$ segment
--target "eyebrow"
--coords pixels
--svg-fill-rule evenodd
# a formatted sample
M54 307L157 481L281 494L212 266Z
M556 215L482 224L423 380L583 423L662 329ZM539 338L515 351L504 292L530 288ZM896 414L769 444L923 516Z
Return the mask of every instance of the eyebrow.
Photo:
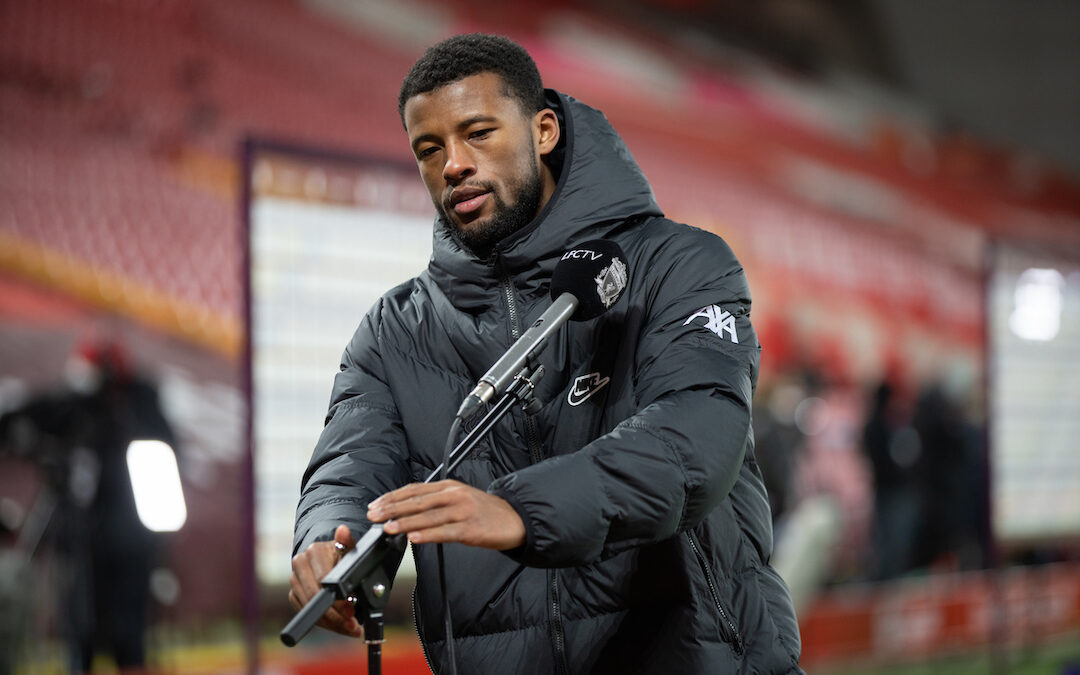
M496 117L489 115L475 115L462 121L456 126L456 130L461 131L475 124L481 123L496 122L498 121ZM425 134L418 137L411 142L411 148L415 151L418 145L426 141L437 142L440 138L434 134Z

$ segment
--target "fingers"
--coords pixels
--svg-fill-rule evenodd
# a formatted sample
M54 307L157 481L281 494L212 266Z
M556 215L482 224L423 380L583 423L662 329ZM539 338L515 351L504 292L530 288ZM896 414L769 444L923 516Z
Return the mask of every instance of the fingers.
M474 538L469 536L469 531L466 525L460 522L447 522L422 528L418 527L406 530L408 533L407 537L409 541L416 544L427 543L463 543L480 545Z
M355 608L352 603L342 600L335 602L319 620L316 625L341 634L352 636L363 636L362 626L355 617ZM300 602L296 594L295 589L291 589L288 596L291 606L298 612L307 602Z
M317 549L327 547L326 543L310 545L307 550L295 556L292 560L292 574L290 578L290 587L301 604L305 604L321 589L320 582L323 575L315 569L313 561L321 554ZM329 545L331 552L333 545Z
M411 484L383 495L369 504L368 517L372 522L379 522L419 513L448 504L456 497L456 491L467 486L457 481L448 480L425 484Z
M335 529L334 536L334 541L344 546L346 551L351 549L356 545L350 529L346 525L342 524Z
M354 545L351 533L348 527L341 525L335 530L333 542L314 542L304 551L293 557L290 581L289 601L293 608L299 610L309 602L321 589L321 580L340 559L341 555L335 547L335 542L340 543L347 549ZM316 624L339 633L354 636L362 635L362 628L356 619L354 609L351 604L345 601L336 601Z
M446 507L431 509L417 514L396 519L386 523L385 530L388 534L407 533L409 540L415 543L435 541L429 537L429 530L440 527L446 528L469 520L467 510L460 504ZM452 535L449 530L444 530L444 536Z
M521 545L525 539L525 528L520 516L505 500L457 481L450 480L427 484L413 484L386 494L369 504L368 518L374 522L386 522L385 531L389 534L405 532L412 543L434 543L457 542L469 545L504 550Z
M355 616L355 606L350 602L342 600L335 602L332 606L316 624L320 626L341 634L354 637L361 637L363 633L362 626Z

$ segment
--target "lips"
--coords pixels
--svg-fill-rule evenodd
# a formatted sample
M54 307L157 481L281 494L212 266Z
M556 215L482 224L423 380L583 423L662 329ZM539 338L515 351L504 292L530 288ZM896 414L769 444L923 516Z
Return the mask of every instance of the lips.
M449 203L452 209L459 215L465 215L474 212L483 206L490 194L490 190L480 188L463 186L456 189L452 192L449 199Z

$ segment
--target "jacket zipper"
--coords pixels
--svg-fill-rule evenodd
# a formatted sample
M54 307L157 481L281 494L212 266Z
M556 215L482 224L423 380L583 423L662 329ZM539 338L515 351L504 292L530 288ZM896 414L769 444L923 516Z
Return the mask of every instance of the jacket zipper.
M569 667L566 659L564 629L562 624L558 588L558 580L556 570L550 568L547 572L550 586L552 610L552 636L554 643L556 655L556 666L559 673L569 673Z
M434 673L436 671L433 667L425 644L419 629L419 616L418 605L416 597L416 591L414 586L412 593L412 607L414 618L414 629L419 640L424 658L430 672Z
M558 592L558 582L555 570L548 570L547 574L551 596L551 636L555 647L556 666L560 673L567 673L569 669L566 661L564 629L561 618L561 609ZM512 282L508 276L504 276L502 280L502 289L507 304L512 340L516 341L520 336L520 322L513 290ZM524 422L526 439L530 454L533 463L539 463L543 458L534 420L528 415L524 415Z
M521 335L519 316L514 297L512 283L509 277L502 277L502 289L507 304L512 341L516 341ZM532 462L537 463L543 459L534 421L527 414L524 418L525 434Z
M736 653L742 655L744 648L743 640L729 614L725 611L720 601L719 597L708 562L696 541L692 531L687 531L686 536L691 548L694 553L703 572L708 587L716 608L721 618L721 627L724 634L724 639L731 643Z
M513 294L513 289L512 282L508 276L504 276L502 280L502 287L504 295L507 302L512 339L517 340L520 335L520 329L516 304Z
M524 423L525 425L526 438L530 453L533 463L538 463L543 459L540 445L537 438L537 434L534 421L531 416L525 415Z

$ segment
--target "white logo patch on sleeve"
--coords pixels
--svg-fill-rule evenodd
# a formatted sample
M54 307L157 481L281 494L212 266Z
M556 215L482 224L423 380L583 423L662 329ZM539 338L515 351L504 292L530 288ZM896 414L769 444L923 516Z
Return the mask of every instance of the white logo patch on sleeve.
M683 325L689 325L695 318L703 317L706 321L703 327L722 338L726 332L733 343L738 344L739 340L737 335L735 317L727 311L716 305L711 305L702 308L688 318Z

